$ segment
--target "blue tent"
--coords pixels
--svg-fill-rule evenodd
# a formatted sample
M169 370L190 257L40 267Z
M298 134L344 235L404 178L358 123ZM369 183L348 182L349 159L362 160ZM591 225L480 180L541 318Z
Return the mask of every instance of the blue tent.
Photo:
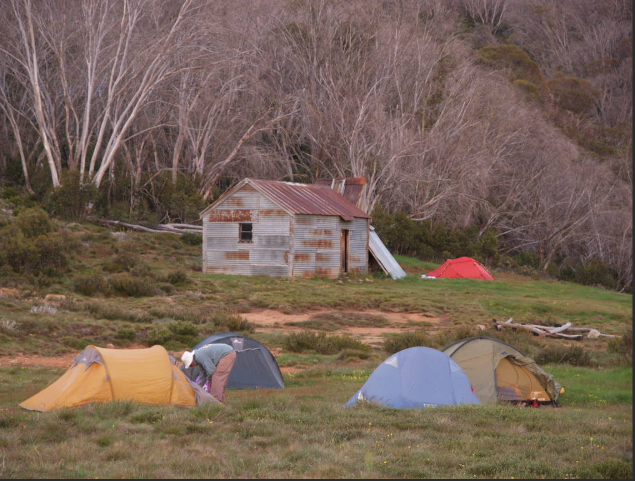
M273 355L264 345L253 339L237 333L226 332L212 335L196 344L193 349L197 349L211 343L222 343L232 346L236 352L236 360L228 378L227 389L284 388L284 383L281 371Z
M401 351L386 359L371 375L366 382L345 405L350 406L359 401L375 402L385 407L398 408L422 408L430 406L466 404L481 404L475 394L468 378L459 365L443 352L428 347L413 347Z

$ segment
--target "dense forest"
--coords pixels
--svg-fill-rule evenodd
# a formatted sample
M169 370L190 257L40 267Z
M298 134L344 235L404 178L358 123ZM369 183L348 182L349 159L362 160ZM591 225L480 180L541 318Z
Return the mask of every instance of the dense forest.
M52 214L75 221L89 215L148 222L195 221L199 211L228 187L246 177L308 182L327 177L367 177L368 188L363 202L393 249L425 257L458 252L431 245L467 234L472 245L493 246L492 262L502 256L543 271L588 272L592 268L610 277L610 288L630 290L632 279L632 6L629 0L46 0L3 0L0 15L0 175L2 194L16 209L41 204Z

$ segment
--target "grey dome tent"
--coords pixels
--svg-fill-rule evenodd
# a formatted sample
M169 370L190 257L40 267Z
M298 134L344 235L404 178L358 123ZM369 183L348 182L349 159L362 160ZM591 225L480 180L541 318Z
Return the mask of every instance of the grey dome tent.
M232 346L236 352L236 360L228 380L227 389L284 388L284 383L280 369L273 355L264 345L255 340L240 334L228 332L212 335L196 344L193 349L197 349L211 343L222 343Z
M375 402L385 407L398 408L423 408L431 406L466 404L481 404L473 391L468 378L459 365L448 356L440 351L425 347L413 347L398 352L387 359L373 372L366 382L345 405L350 406L360 401Z

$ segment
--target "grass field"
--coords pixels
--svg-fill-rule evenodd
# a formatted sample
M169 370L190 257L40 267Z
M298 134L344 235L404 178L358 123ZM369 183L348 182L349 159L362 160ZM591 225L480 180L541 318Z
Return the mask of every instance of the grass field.
M116 478L207 477L384 478L631 478L632 469L632 369L616 368L600 372L588 368L548 367L566 387L561 407L522 408L502 405L434 408L422 410L399 410L362 406L347 408L341 406L361 385L371 371L371 365L352 368L319 368L286 377L286 390L230 391L225 405L190 409L144 406L121 402L42 414L20 410L16 404L59 375L56 371L44 369L0 368L0 420L1 476L5 478Z
M558 407L522 408L505 405L450 407L415 410L396 410L362 405L350 409L342 406L388 354L379 342L364 350L348 349L329 355L314 351L290 352L285 326L267 329L243 322L242 316L265 309L284 314L306 313L306 320L287 325L337 336L343 328L380 329L391 327L388 317L395 313L419 313L421 320L407 325L403 332L420 332L436 348L458 336L478 334L477 325L491 325L491 318L550 324L570 322L579 327L593 327L607 334L624 335L632 325L632 296L607 290L493 271L496 282L418 278L437 265L399 257L410 276L396 282L380 274L340 279L276 279L264 277L212 276L200 273L200 246L185 246L177 236L133 233L117 234L93 225L72 225L67 228L83 245L73 255L70 272L47 280L7 279L0 294L0 478L304 477L309 478L631 478L632 472L632 361L607 338L578 341L538 338L520 333L507 333L507 340L535 356L578 347L587 368L564 363L544 365L565 388ZM286 382L285 390L229 390L226 405L191 409L145 406L124 402L46 413L28 412L16 406L60 376L67 367L44 367L15 361L18 353L70 358L87 344L143 347L159 340L175 354L214 331L242 329L274 350ZM111 292L86 295L77 291L80 276L129 276L152 285L151 292L136 297ZM119 268L124 251L133 267Z

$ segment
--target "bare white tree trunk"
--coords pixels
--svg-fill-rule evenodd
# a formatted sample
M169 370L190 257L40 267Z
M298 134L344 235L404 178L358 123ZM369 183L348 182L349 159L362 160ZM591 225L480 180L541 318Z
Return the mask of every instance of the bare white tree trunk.
M35 117L37 128L42 141L51 175L52 183L54 187L60 186L60 177L59 172L61 165L60 150L57 144L56 130L51 112L47 111L45 104L47 102L46 93L41 86L41 72L40 45L37 45L34 24L34 13L31 0L11 0L11 4L17 24L16 29L18 43L14 52L3 51L1 52L12 57L25 73L33 103L32 107Z

